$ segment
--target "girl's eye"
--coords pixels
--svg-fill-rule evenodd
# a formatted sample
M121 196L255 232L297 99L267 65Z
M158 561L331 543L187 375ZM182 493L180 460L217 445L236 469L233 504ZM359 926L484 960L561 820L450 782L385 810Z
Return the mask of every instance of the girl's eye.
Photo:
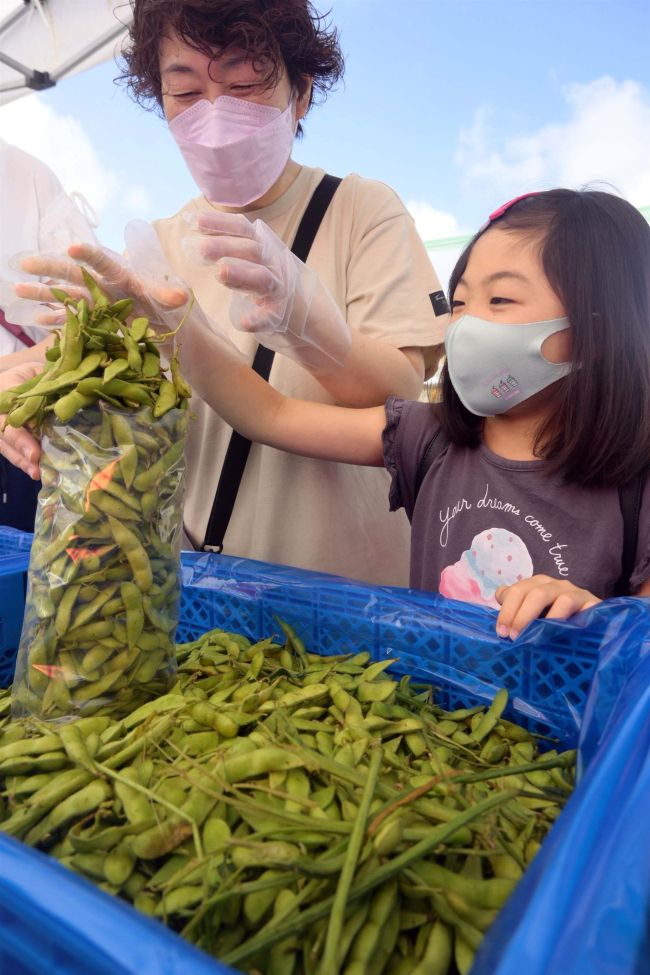
M200 93L196 92L184 92L180 93L172 93L172 97L179 99L186 99L198 97Z
M451 307L452 309L456 309L464 306L464 302L460 300L456 299L454 299L451 303Z
M252 91L258 86L254 84L235 84L231 86L233 90L242 91Z
M496 296L490 299L490 304L505 304L512 303L512 300L507 298Z

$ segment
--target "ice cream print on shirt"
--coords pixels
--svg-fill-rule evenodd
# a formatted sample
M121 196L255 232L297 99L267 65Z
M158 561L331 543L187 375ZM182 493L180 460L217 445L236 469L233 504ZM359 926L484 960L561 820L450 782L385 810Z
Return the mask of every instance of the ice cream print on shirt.
M484 491L473 498L462 497L451 506L439 511L441 528L439 539L440 548L444 550L453 545L454 554L464 548L458 561L449 560L440 573L439 592L445 596L498 609L495 593L500 586L508 586L538 573L553 574L565 579L570 571L566 561L566 545L556 540L552 530L534 513L508 500L490 493L490 486L486 483ZM487 527L479 531L481 519Z
M533 575L533 563L525 544L516 534L501 528L490 528L480 533L473 538L469 549L463 552L460 560L442 570L439 588L440 593L447 597L479 604L495 608L499 606L495 598L495 591L502 586L507 586Z

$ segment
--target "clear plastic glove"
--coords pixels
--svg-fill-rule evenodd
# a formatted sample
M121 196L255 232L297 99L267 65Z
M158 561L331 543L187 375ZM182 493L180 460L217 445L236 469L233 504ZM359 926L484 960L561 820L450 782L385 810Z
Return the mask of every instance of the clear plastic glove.
M100 246L94 231L97 224L96 218L90 206L81 194L60 192L48 205L39 221L38 240L40 262L31 265L44 268L42 289L30 291L34 283L31 275L39 272L23 266L23 261L29 262L34 255L27 253L16 253L7 260L15 275L14 280L0 283L0 307L4 308L7 319L18 325L59 325L64 316L61 307L52 297L48 285L57 284L63 287L67 282L65 276L56 277L47 273L49 268L55 269L58 261L64 260L68 246L74 243L81 243L92 246ZM16 285L26 284L30 295L36 295L26 300L26 296L16 291Z
M134 315L147 317L157 333L175 333L179 344L181 365L184 374L197 393L209 403L211 389L219 370L246 362L237 348L203 312L186 283L174 273L167 261L153 226L145 221L137 220L129 223L125 230L125 241L128 252L128 259L97 245L75 244L69 247L67 258L35 255L23 261L23 265L38 275L58 280L60 286L76 300L84 296L92 306L93 300L85 285L79 263L87 269L111 302L125 298L134 298ZM52 292L51 285L37 282L17 284L16 289L28 300L56 304L56 297Z
M338 306L315 272L300 261L266 224L258 219L252 223L243 215L215 212L198 214L187 221L199 233L183 238L182 245L186 257L195 264L214 266L218 280L231 290L230 318L234 327L243 332L255 333L262 344L291 358L314 371L329 369L334 364L345 365L351 346L351 331Z
M166 262L153 227L143 221L135 221L126 228L127 246L131 245L129 259L96 244L76 243L69 246L65 255L35 254L21 258L22 269L38 279L15 283L15 293L27 303L32 313L38 308L37 319L41 323L60 324L65 313L52 291L53 286L62 289L76 301L83 297L92 305L94 300L84 282L80 264L88 270L99 286L112 302L128 297L134 299L134 314L147 316L155 323L173 330L182 319L183 312L189 308L192 300L189 288L171 272Z

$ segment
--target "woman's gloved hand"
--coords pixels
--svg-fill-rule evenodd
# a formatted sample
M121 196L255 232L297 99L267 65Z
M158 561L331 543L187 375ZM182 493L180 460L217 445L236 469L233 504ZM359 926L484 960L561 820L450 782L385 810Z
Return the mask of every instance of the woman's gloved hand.
M128 224L125 230L125 241L128 253L127 258L94 244L82 243L69 246L67 256L36 255L23 259L23 267L34 274L47 279L50 283L40 281L22 282L16 285L16 291L29 303L43 304L46 308L45 315L65 317L65 309L58 301L52 287L59 287L76 300L84 296L92 307L96 299L105 300L90 291L83 277L80 264L89 272L103 293L112 302L125 298L134 299L133 316L146 316L159 335L166 334L170 341L174 335L180 352L181 366L188 381L200 396L208 401L216 370L235 367L245 362L244 357L214 321L207 318L187 284L175 274L168 264L156 233L151 224L138 220ZM171 342L160 347L165 355L171 351Z
M99 242L94 232L97 222L91 207L81 194L61 192L50 202L38 221L38 254L22 253L4 256L4 261L16 272L12 281L0 281L0 305L9 321L22 326L45 325L58 325L64 317L60 304L53 299L47 285L66 282L65 269L61 268L62 273L58 280L52 275L47 274L48 270L57 268L57 262L66 263L66 250L69 245L76 243L99 247ZM43 276L46 282L44 287L37 289L31 275L40 275L40 268L45 269ZM26 284L26 296L15 290L18 282Z
M111 302L129 297L134 300L134 314L147 316L154 323L163 324L171 329L175 328L192 301L190 289L171 272L163 258L155 232L147 223L138 221L151 231L151 235L139 227L132 232L133 242L141 266L137 269L130 255L128 260L108 249L95 244L83 243L70 244L65 255L42 253L24 256L21 260L21 269L38 280L18 281L14 286L15 294L26 303L18 317L24 320L28 317L40 324L59 325L65 317L65 311L52 289L63 289L75 302L84 297L92 307L94 298L83 279L81 265L88 270L100 288ZM158 249L153 253L146 251L149 243Z
M300 261L266 224L258 219L252 223L243 215L216 211L197 215L189 223L198 233L185 237L182 244L186 257L198 265L213 265L218 280L231 290L230 318L234 327L243 332L255 333L262 344L287 356L316 371L346 364L352 341L351 331L336 303L315 272Z

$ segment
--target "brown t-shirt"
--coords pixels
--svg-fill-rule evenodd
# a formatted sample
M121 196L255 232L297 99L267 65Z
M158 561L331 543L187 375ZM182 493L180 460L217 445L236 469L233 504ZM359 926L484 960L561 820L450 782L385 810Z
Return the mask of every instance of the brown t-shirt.
M439 425L434 405L391 399L386 403L387 423L384 433L385 464L392 478L390 509L404 508L412 524L411 561L411 586L439 592L443 595L496 608L495 589L539 573L568 580L602 598L610 597L621 572L623 525L617 488L587 489L563 483L559 477L544 474L544 461L518 461L501 458L482 445L472 449L451 444L431 463L415 499L414 484L422 455ZM650 577L650 493L646 483L641 504L635 565L631 580L632 592Z
M389 514L385 501L390 479L385 471L304 458L253 443L226 537L225 553L338 574L379 584L408 585L409 525L403 513ZM433 313L431 294L440 291L440 284L410 215L394 192L383 184L352 175L343 178L325 215L307 262L331 293L353 330L396 347L420 346L423 350L442 342L447 316ZM231 430L203 401L194 398L188 432L185 524L191 539L202 543ZM172 268L191 285L202 308L221 326L235 345L252 361L257 344L255 337L236 331L229 322L229 291L215 280L213 267L190 264L181 248L181 239L190 232L182 215L212 208L204 198L196 198L175 217L157 222L155 227ZM322 170L304 167L281 198L261 209L244 211L250 220L261 219L285 242L291 243L309 199L324 174ZM284 395L324 403L333 402L323 388L306 370L279 353L275 356L269 382Z

